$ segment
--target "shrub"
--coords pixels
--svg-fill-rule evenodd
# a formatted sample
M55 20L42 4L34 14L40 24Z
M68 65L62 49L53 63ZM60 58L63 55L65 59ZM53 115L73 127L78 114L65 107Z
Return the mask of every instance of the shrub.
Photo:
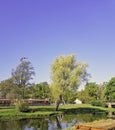
M29 110L29 106L28 103L23 100L20 100L16 102L16 110L18 110L20 112L27 112Z

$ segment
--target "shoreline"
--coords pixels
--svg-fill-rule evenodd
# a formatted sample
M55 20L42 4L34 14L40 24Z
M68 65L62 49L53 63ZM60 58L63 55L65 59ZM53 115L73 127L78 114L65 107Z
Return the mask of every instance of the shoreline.
M89 113L93 113L93 114L97 113L102 112L106 113L113 112L115 113L115 108L107 108L92 106L88 104L77 105L75 104L70 104L68 105L60 105L59 110L57 111L55 111L55 106L51 105L52 106L31 106L29 107L29 111L27 112L19 112L15 109L16 108L11 106L9 107L0 107L0 120L13 120L20 119L35 118L39 118L43 117L56 115L61 114L76 114L83 113L81 114Z

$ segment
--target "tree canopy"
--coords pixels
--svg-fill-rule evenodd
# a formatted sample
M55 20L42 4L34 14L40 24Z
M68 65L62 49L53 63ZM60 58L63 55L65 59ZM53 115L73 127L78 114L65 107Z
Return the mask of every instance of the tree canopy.
M34 90L33 97L41 99L49 98L51 95L50 96L50 91L49 84L46 82L42 82L40 83L35 85Z
M31 79L32 81L34 74L35 76L34 68L32 66L30 61L29 61L24 57L20 59L20 63L16 68L15 70L12 70L12 77L13 81L20 89L22 93L21 97L24 98L24 94L25 88L29 86L31 84L30 81Z
M91 83L87 83L85 86L85 90L88 94L89 96L95 98L93 99L97 99L98 91L98 85L94 82L89 82Z
M112 78L111 78L109 82L107 84L105 91L106 100L111 101L115 101L115 77L114 77Z
M76 62L76 57L73 53L72 55L62 56L60 56L56 58L55 59L52 65L51 66L51 73L52 85L55 89L57 92L57 89L59 93L66 91L73 92L77 91L77 90L79 86L82 82L87 81L89 75L86 70L86 69L88 66L88 64L81 62Z

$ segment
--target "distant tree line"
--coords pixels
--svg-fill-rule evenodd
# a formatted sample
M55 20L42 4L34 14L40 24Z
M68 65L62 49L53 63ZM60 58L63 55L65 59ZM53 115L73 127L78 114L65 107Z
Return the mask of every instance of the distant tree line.
M94 82L88 82L89 77L90 79L90 75L87 71L88 64L87 64L83 62L78 62L76 61L76 57L73 53L72 55L62 56L56 57L51 65L51 82L49 85L46 81L37 84L33 83L32 82L33 77L34 79L35 73L34 69L30 61L24 57L20 59L19 65L18 65L15 70L14 68L11 73L11 77L0 82L0 98L17 99L26 99L30 98L35 99L43 99L47 98L51 99L52 102L54 102L58 99L59 95L63 95L63 97L66 103L73 103L73 101L77 98L78 98L84 103L91 103L91 102L96 100L109 101L115 101L115 77L112 77L108 82L101 84L97 84ZM85 83L84 89L80 91L78 91L79 86L83 83Z
M101 103L106 102L110 102L115 101L115 77L113 77L107 82L102 83L104 84L96 84L95 82L91 82L87 83L86 84L83 90L82 90L77 93L77 97L84 103L91 103L95 101L96 102L101 102L99 103L103 102Z

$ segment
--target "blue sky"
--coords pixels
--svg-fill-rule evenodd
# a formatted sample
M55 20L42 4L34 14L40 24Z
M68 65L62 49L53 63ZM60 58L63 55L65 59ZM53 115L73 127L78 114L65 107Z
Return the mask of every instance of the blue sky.
M1 0L0 3L0 81L9 78L11 75L11 70L17 66L21 57L27 57L31 61L36 73L34 80L37 83L45 81L50 82L50 66L54 59L58 56L63 55L76 54L76 60L88 63L89 65L87 70L92 76L90 79L91 82L102 83L109 80L115 76L115 22L115 0L32 0Z

